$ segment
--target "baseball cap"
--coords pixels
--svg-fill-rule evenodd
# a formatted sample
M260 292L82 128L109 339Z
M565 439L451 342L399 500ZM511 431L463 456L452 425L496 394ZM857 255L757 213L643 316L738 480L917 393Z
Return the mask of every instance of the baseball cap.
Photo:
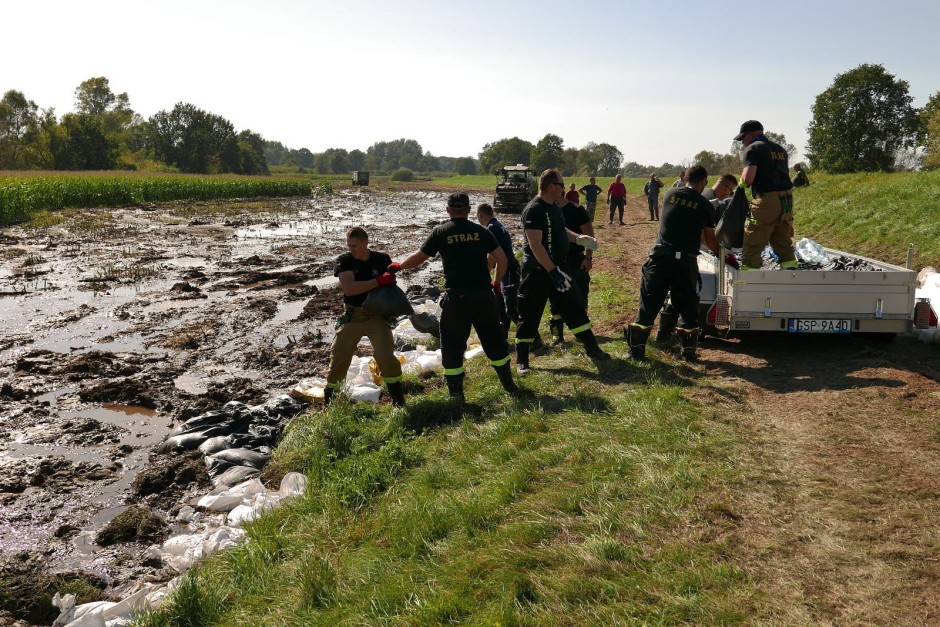
M464 209L470 210L470 201L467 193L463 192L457 192L450 194L447 203L447 207L451 209L463 210Z
M754 120L750 120L745 122L741 125L739 134L734 137L734 140L738 141L742 140L745 134L749 132L756 131L764 131L762 124L758 121Z

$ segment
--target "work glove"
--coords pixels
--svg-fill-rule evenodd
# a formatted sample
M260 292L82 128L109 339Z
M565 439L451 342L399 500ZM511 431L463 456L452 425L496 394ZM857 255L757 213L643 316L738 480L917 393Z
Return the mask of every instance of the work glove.
M491 284L492 289L495 295L497 295L497 296L501 294L501 283L498 281L493 281Z
M388 273L395 274L400 271L401 271L401 264L398 262L393 262L388 266L387 271Z
M743 178L742 178L739 183L738 186L739 189L745 189L748 187Z
M396 282L396 278L392 273L386 272L377 278L377 282L379 286L395 284Z
M567 292L571 287L571 277L561 270L557 266L548 273L555 289L560 292Z
M733 253L727 253L725 259L725 263L729 266L735 268L739 268L739 263L736 257Z
M595 251L598 250L598 244L596 238L591 236L582 234L577 236L575 243L580 246L582 246L587 250Z

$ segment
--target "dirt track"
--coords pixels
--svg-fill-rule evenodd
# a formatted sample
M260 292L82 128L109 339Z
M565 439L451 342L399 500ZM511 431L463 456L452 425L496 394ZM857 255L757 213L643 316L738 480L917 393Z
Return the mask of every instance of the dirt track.
M711 380L704 390L695 387L697 399L714 407L714 418L736 424L744 440L740 465L746 469L739 492L710 496L709 510L722 513L718 525L732 554L765 592L772 615L763 618L777 624L869 624L892 625L940 624L940 423L940 353L937 346L902 337L890 342L854 337L793 336L768 334L728 340L708 338L701 344L702 367ZM625 255L597 253L595 267L606 272L623 271L635 303L641 267L659 223L646 222L647 213L637 198L630 200L626 227L601 225L598 235L605 251L624 251ZM606 326L602 334L613 335L627 319Z

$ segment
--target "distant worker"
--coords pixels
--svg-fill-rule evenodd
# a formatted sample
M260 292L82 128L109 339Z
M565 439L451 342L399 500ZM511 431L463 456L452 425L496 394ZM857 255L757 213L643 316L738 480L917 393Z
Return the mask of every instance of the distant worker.
M671 188L679 188L685 186L686 176L686 171L681 171L679 177L671 186Z
M580 204L580 198L579 193L576 187L575 183L571 183L569 188L565 196L568 201L575 204Z
M750 214L745 225L743 244L743 262L740 270L759 270L763 263L761 254L768 243L779 259L781 269L798 268L792 243L793 233L793 203L792 184L789 176L788 156L784 148L768 139L763 133L764 129L760 121L750 120L742 124L739 133L734 139L742 142L744 149L742 155L743 168L740 185L752 187L752 200L750 204Z
M622 175L618 174L614 182L610 183L607 192L607 201L609 205L609 224L613 224L613 219L615 210L619 211L619 224L624 226L624 213L626 201L626 190L625 186L622 182Z
M500 318L504 326L504 330L507 334L511 323L518 324L517 298L520 276L520 265L514 254L510 233L494 215L494 211L491 205L484 203L477 207L477 221L492 234L508 259L508 268L500 284L502 289L495 295L500 313ZM491 256L489 265L491 269L495 266L495 260Z
M793 167L796 173L792 182L794 187L798 187L807 186L811 184L806 173L805 167L802 163L798 163Z
M384 315L362 308L368 292L381 285L393 284L397 281L394 276L386 271L392 260L387 254L370 250L368 234L362 227L351 227L346 234L347 252L342 254L336 259L334 273L344 294L345 312L336 324L336 332L330 351L330 363L324 395L324 400L328 405L342 386L353 356L362 337L368 337L372 345L373 354L394 406L404 406L405 402L401 383L402 371L401 364L394 354L395 343L388 321Z
M603 191L601 187L597 186L595 177L590 177L589 184L581 187L579 191L585 195L585 207L592 223L594 222L596 209L597 199L600 193Z
M583 307L587 312L593 252L576 243L570 243L567 255L561 265L563 271L571 278L573 286L577 289ZM579 235L587 235L593 237L595 235L592 222L585 208L564 198L559 203L565 223L567 229ZM564 329L564 322L560 313L554 302L550 300L550 310L551 314L550 327L554 342L559 345L563 343Z
M562 270L561 265L567 257L570 243L574 242L590 250L597 250L596 238L586 235L579 235L566 228L564 218L557 203L564 195L565 188L562 174L556 169L547 169L540 175L539 194L528 203L521 214L526 243L522 263L522 275L518 299L520 319L516 334L516 349L519 372L529 370L529 351L536 339L546 301L552 300L564 322L585 348L588 356L594 360L605 360L610 358L598 345L586 310L571 277Z
M660 216L659 207L659 190L665 185L654 172L644 186L644 195L647 197L650 216L650 221L658 220Z
M701 194L707 183L707 172L703 166L697 165L689 169L685 187L669 189L664 195L662 217L656 241L642 270L639 311L636 320L624 330L631 357L638 360L645 359L646 344L653 324L665 301L667 294L671 292L671 300L682 321L678 332L682 348L681 356L684 361L695 362L699 330L698 323L699 296L697 292L699 276L697 262L701 241L713 252L718 252L718 243L714 233L713 208Z
M450 398L461 403L464 399L464 356L472 326L504 389L512 394L518 390L511 373L508 344L498 315L495 295L508 268L508 259L496 239L486 228L469 220L470 202L467 193L456 192L449 195L446 210L451 219L434 228L420 249L398 263L391 263L388 270L393 273L417 267L440 252L444 274L444 293L441 299L440 336L442 363ZM488 262L489 255L495 260L496 272L495 280L491 280Z

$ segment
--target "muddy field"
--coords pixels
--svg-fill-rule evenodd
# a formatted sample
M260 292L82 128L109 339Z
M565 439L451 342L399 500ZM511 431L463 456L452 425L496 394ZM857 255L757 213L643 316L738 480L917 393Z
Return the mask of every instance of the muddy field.
M116 592L142 577L165 578L173 575L141 557L145 542L98 546L95 535L131 503L144 505L169 521L192 494L204 494L210 487L201 456L159 455L154 452L174 424L234 400L256 405L288 392L303 377L324 376L333 322L342 305L331 262L345 247L345 228L360 223L369 230L373 247L397 255L415 250L432 225L444 219L446 195L434 192L388 194L366 189L317 198L271 202L139 207L69 213L67 221L40 229L7 228L0 231L0 317L0 546L0 572L33 577L45 572L92 573L91 584ZM437 267L431 263L424 272L408 275L414 287L436 282Z

